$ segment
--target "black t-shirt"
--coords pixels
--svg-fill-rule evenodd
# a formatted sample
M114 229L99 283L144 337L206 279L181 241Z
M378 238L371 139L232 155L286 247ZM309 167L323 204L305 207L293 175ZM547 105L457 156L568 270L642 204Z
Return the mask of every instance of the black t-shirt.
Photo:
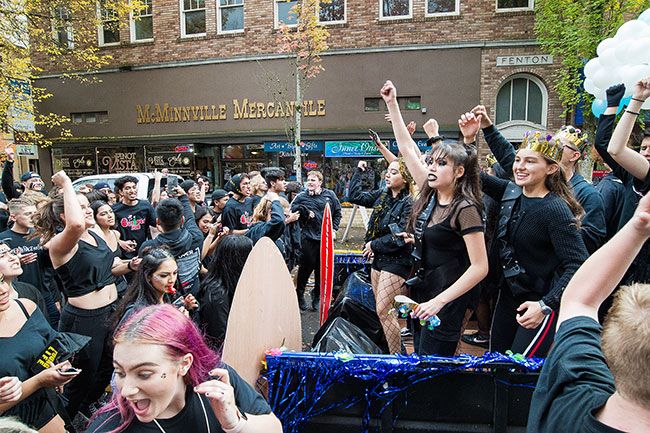
M533 396L528 420L527 431L538 433L572 433L576 432L597 433L622 433L597 421L594 415L615 391L615 385L600 346L600 336L602 328L593 318L582 316L572 318L563 322L556 333L554 346L545 362Z
M18 281L24 282L32 285L42 292L46 291L44 290L42 276L48 253L39 243L39 239L29 240L26 239L28 235L25 235L9 230L0 233L0 240L4 241L8 246L18 254L37 253L38 257L36 261L28 264L21 264L23 270L23 274L17 277Z
M253 200L249 197L245 198L243 203L231 197L224 208L221 221L223 226L231 229L232 230L247 230L252 223L253 207Z
M199 399L203 400L211 432L224 433L214 414L207 397L194 393L189 386L186 392L186 405L178 414L169 419L161 419L157 420L166 433L203 433L208 431L202 406ZM271 409L265 400L229 366L224 366L229 372L230 382L234 389L237 406L242 413L254 415L259 415L271 413ZM121 423L119 413L115 412L103 414L94 419L85 433L101 433L108 432L116 428ZM160 429L153 422L141 424L135 416L132 422L122 433L160 433Z
M137 244L135 251L130 253L124 252L124 257L129 259L137 256L137 252L142 244L150 237L149 227L156 227L156 218L153 207L147 200L139 200L133 207L120 202L112 206L115 215L116 225L122 240L135 240Z

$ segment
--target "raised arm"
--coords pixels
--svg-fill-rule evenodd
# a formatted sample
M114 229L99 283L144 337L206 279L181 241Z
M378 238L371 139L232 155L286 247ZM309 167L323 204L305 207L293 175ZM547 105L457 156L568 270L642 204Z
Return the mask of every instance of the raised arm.
M156 169L153 174L154 176L154 183L152 192L151 197L151 203L153 207L157 206L158 202L160 201L161 189L161 180L163 176L161 172Z
M357 169L350 180L349 187L348 199L350 203L362 206L368 208L372 208L380 195L382 190L364 191L362 190L361 179L361 173L365 171L367 167L366 161L359 161Z
M613 238L588 258L574 275L564 292L562 299L557 327L559 327L562 322L576 316L588 316L598 321L598 310L603 301L611 294L622 278L645 242L650 236L650 195L646 195L640 201L634 216Z
M419 188L423 187L427 180L427 168L420 162L420 153L407 128L402 117L397 100L397 92L395 87L391 81L386 81L380 92L382 97L386 103L390 117L391 123L395 137L397 141L399 151L404 158L405 163L408 169Z
M370 133L369 135L386 161L390 164L392 162L397 159L397 156L392 153L383 143L379 137L376 133L374 134Z
M643 156L626 145L639 114L642 106L647 98L650 97L650 77L637 81L633 94L632 99L616 127L608 146L608 153L626 170L632 174L635 178L643 181L647 177L650 166L647 160Z
M7 159L4 164L2 173L1 180L2 189L8 201L14 198L17 198L14 188L13 174L14 160L14 152L12 148L8 146L5 150L6 156L7 154Z
M493 124L487 113L487 108L482 105L478 105L470 111L476 116L481 116L481 128L489 148L509 178L513 176L512 167L515 159L516 151L514 147L498 130Z
M62 257L75 252L77 244L86 229L84 212L78 200L70 179L64 171L58 171L52 178L52 183L56 186L60 188L63 194L65 222L65 226L62 232L54 236L49 243L50 257Z

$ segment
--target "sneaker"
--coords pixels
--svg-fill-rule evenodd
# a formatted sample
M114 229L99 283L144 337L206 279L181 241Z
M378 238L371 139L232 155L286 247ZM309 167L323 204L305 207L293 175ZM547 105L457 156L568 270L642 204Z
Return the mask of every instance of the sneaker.
M412 332L410 331L408 327L403 327L402 329L401 327L400 333L402 337L408 337L412 336Z
M464 342L468 344L477 346L485 348L488 348L489 344L489 336L478 332L478 331L472 334L464 334L461 339Z
M308 305L304 297L304 295L298 295L298 299L299 307L301 311L305 311L308 309Z

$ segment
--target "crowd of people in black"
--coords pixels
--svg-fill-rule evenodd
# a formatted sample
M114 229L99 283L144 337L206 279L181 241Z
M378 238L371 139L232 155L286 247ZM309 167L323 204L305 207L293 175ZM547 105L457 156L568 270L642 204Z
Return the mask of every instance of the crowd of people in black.
M390 353L405 353L398 319L389 313L396 295L407 295L417 301L412 313L415 353L454 356L461 339L502 353L509 350L527 357L546 357L553 346L536 392L529 427L534 431L563 431L549 415L591 395L591 409L601 408L590 431L632 431L639 425L619 414L641 406L648 421L648 320L650 297L642 284L650 281L650 199L643 198L650 187L650 133L633 133L639 110L650 94L650 78L637 82L631 102L614 128L617 107L625 92L623 85L607 89L608 109L599 120L594 147L613 172L595 188L575 168L592 145L584 132L568 124L555 133L527 132L518 148L505 139L491 121L486 107L479 105L459 116L460 143L440 137L435 119L424 124L432 150L424 155L411 137L416 125L406 125L401 115L395 86L388 80L381 89L400 154L394 155L376 140L388 166L380 189L363 187L367 163L361 160L348 185L348 201L372 209L362 253L372 261L370 278L378 315ZM64 171L54 174L49 193L38 173L26 172L17 186L13 181L13 153L9 148L1 179L9 218L0 221L0 366L0 414L13 416L42 432L64 432L79 415L91 420L87 432L196 431L281 432L281 426L262 397L219 359L237 282L253 245L265 236L273 240L291 271L297 266L296 295L300 310L319 309L321 226L326 205L330 205L335 233L343 218L337 194L323 186L323 174L310 170L305 186L285 180L285 171L276 167L236 175L211 193L208 179L201 177L161 186L166 175L158 171L148 200L138 196L138 178L127 174L116 179L113 191L104 182L78 192ZM47 368L34 368L50 346L68 332L87 337L85 345ZM480 170L476 142L481 131L493 155L487 170ZM479 332L461 336L470 310L478 312ZM558 383L573 383L575 390L558 409L556 395L567 392ZM598 317L608 317L602 344L611 374L600 350ZM110 383L112 398L102 409L96 408ZM434 329L419 324L436 315L441 323ZM308 303L305 292L312 272L316 280ZM619 292L608 314L614 290ZM594 377L579 378L581 370ZM631 375L646 376L635 383Z

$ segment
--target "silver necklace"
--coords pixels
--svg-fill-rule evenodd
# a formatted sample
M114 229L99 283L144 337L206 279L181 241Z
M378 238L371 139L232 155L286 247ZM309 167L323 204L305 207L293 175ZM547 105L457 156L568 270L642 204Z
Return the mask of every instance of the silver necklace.
M199 394L198 397L201 404L204 416L204 417L206 423L207 433L210 433L211 431L207 415L207 412L203 401ZM155 418L153 421L160 430L163 433L167 433L158 422Z

